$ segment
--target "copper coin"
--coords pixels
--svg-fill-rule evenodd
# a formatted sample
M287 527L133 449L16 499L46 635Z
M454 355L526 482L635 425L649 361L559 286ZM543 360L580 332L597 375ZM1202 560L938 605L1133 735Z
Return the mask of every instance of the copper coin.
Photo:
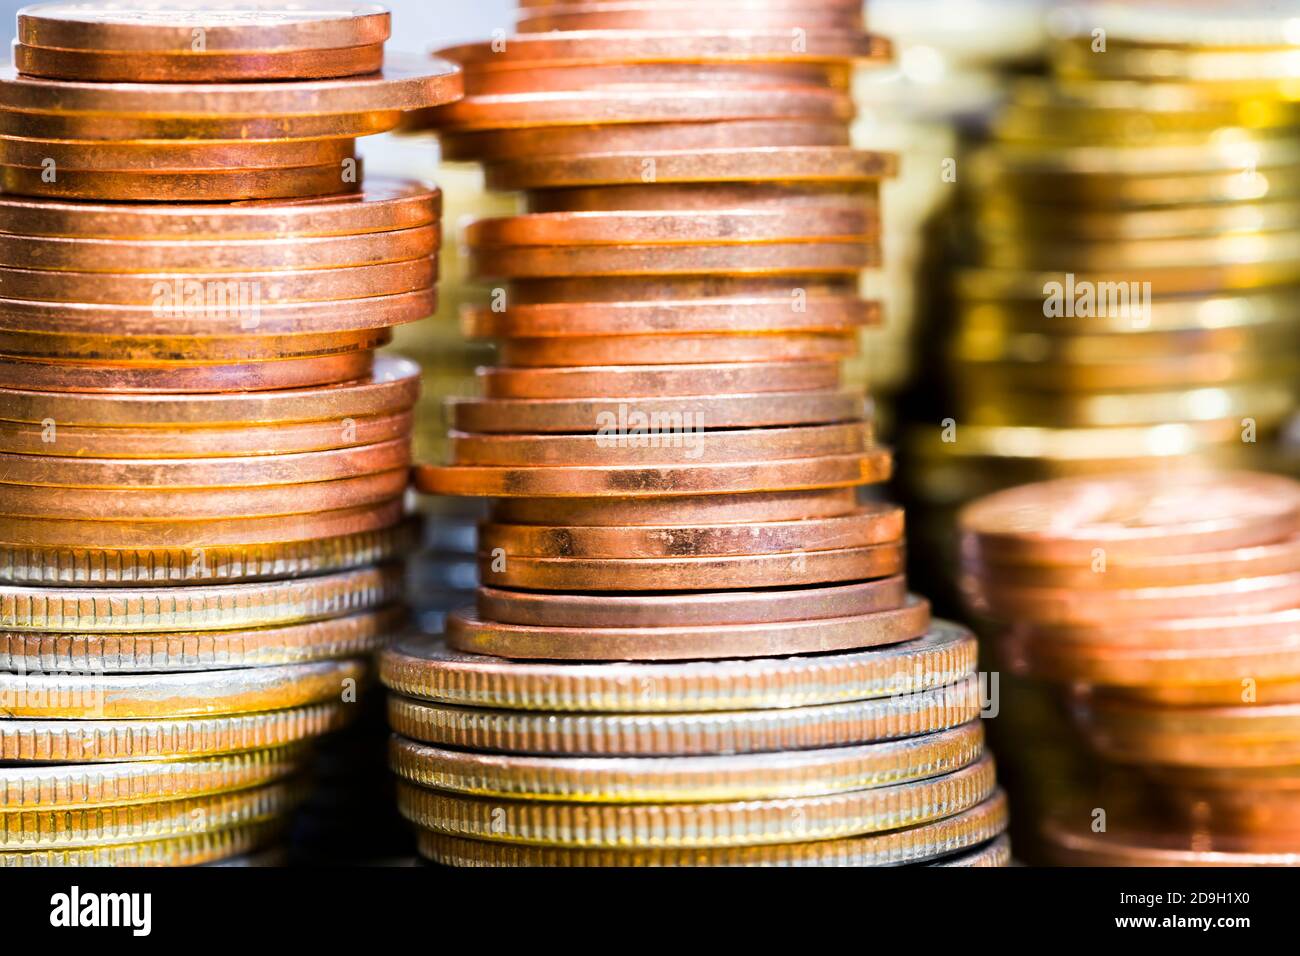
M394 471L301 485L160 490L139 487L107 489L29 487L21 485L8 486L0 504L0 512L17 517L103 520L108 521L174 521L210 518L251 518L311 513L378 505L404 493L411 473L406 467Z
M403 437L378 444L290 454L234 457L125 459L12 454L0 453L0 484L52 487L113 488L152 487L160 489L238 487L310 483L390 471L410 464L410 438Z
M507 309L519 305L567 303L675 302L700 300L774 298L783 300L789 311L800 312L808 300L818 296L858 297L860 285L855 277L841 275L814 276L794 286L786 277L761 275L704 275L661 278L642 276L560 277L511 282L508 290L509 294L497 307Z
M530 400L508 399L461 399L450 404L455 429L466 432L524 434L554 433L605 434L613 443L634 444L638 435L645 438L657 433L662 444L671 448L675 430L679 446L687 431L699 434L705 429L768 427L830 423L860 420L863 409L863 393L850 389L726 395L708 395L661 397L655 395L621 398Z
M760 755L662 758L576 758L468 753L429 746L394 736L389 745L390 764L398 777L420 786L467 795L627 804L775 799L871 789L954 771L969 765L983 753L983 727L976 721L957 728L906 740L847 747Z
M448 436L450 461L456 465L522 467L545 465L640 465L778 460L852 454L867 450L872 442L871 427L867 422L785 428L702 431L680 442L649 438L638 440L634 435L612 440L602 435L560 435L532 436L475 434L453 431Z
M418 826L496 842L604 848L741 846L836 838L913 826L967 810L991 796L997 786L992 759L986 756L968 766L944 775L873 789L824 795L726 803L622 804L519 801L467 796L428 789L398 781L398 811Z
M535 213L509 217L478 219L464 229L465 242L472 248L490 250L500 247L533 246L630 245L660 243L734 243L846 239L876 235L879 225L859 203L850 202L836 205L810 206L790 210L766 209L745 209L722 212L698 211L675 213L633 212Z
M26 360L12 356L0 356L0 388L59 391L172 393L296 389L351 381L369 375L373 362L373 352L365 349L340 354L245 363L184 366L147 366L143 365Z
M0 280L8 297L55 302L150 306L158 317L185 319L188 313L227 315L227 328L233 316L236 328L260 328L260 309L264 303L345 299L410 292L430 286L437 275L434 260L424 257L405 261L337 268L276 271L255 270L203 273L147 274L115 273L107 275L85 272L0 268Z
M1107 758L1122 763L1223 768L1293 766L1300 761L1300 706L1293 704L1246 704L1216 707L1165 707L1096 696L1080 707L1080 721L1093 745Z
M955 851L982 844L1002 833L1007 825L1007 801L1001 790L973 809L927 824L868 836L763 846L678 850L606 850L542 847L497 843L454 837L425 830L417 832L420 855L443 865L470 867L503 866L589 867L730 866L894 866L940 859Z
M743 63L787 60L821 62L888 56L888 42L879 38L835 32L812 32L807 37L807 44L794 48L789 31L713 31L673 28L663 29L593 33L532 33L515 36L506 45L478 42L441 49L437 55L461 65L468 73L505 70L524 70L540 66L658 63Z
M559 712L672 713L802 707L878 698L897 698L965 681L976 671L976 639L967 629L946 621L932 620L929 632L916 640L862 651L813 656L657 663L651 662L588 663L522 662L450 650L441 637L418 636L404 640L381 655L381 678L391 689L411 697L470 707Z
M674 63L670 62L641 63L566 64L534 63L523 69L473 69L465 71L464 82L467 98L521 93L558 92L611 88L651 88L662 85L672 88L703 86L788 89L798 87L848 89L850 72L847 62L756 61L741 63L715 62Z
M198 140L238 142L253 139L268 140L285 139L355 138L393 130L400 122L403 114L397 110L372 111L358 113L248 116L222 115L166 117L147 114L135 115L41 113L20 113L0 110L0 135L78 142L116 142Z
M214 671L137 675L0 674L0 694L6 702L7 716L22 719L151 719L251 713L295 707L342 698L348 686L363 678L367 665L358 659Z
M72 143L49 140L0 137L0 163L10 166L45 170L43 164L51 164L56 176L71 172L81 176L90 172L117 173L201 173L220 172L232 167L265 170L341 164L354 157L354 141L343 139L260 141L244 144L208 143Z
M509 625L476 619L468 612L455 612L447 618L448 645L462 651L516 659L564 660L694 660L725 657L757 657L850 650L910 640L926 633L930 619L929 603L914 597L901 608L851 617L765 624L695 627L604 628L544 627Z
M214 53L199 55L179 53L101 50L91 51L43 47L16 42L13 46L13 61L20 74L47 78L97 82L209 83L239 81L308 80L355 76L379 71L383 64L383 45L379 43L333 49Z
M767 462L741 462L711 465L622 466L560 466L513 468L482 466L416 467L415 487L429 494L499 497L655 497L834 488L871 484L887 480L892 470L888 451L875 450L862 454Z
M193 50L195 28L203 31L206 49L213 51L258 51L331 49L377 43L381 44L390 37L390 14L380 5L327 0L299 9L289 9L270 0L243 0L229 4L174 0L135 0L121 4L97 2L47 3L23 10L17 22L21 42L80 50L185 53Z
M0 195L0 232L30 236L151 241L280 240L295 237L359 236L368 233L410 229L437 224L442 198L437 189L416 181L369 176L361 190L351 194L287 202L257 201L198 207L191 205L171 205L154 202L138 204L88 204Z
M20 546L0 543L0 581L34 587L57 585L80 586L130 586L142 584L236 583L329 573L397 559L411 551L417 534L410 525L390 523L372 530L335 534L325 524L308 540L212 546L184 546L186 527L166 545L151 548L113 548L96 544L97 530L88 527L84 538L74 545L44 544ZM62 531L75 522L50 521ZM13 525L13 520L2 520L0 526ZM393 513L400 518L400 506Z
M729 393L750 394L768 391L826 390L839 387L839 365L831 362L790 362L786 363L730 363L707 366L619 366L536 369L500 367L479 369L479 378L486 398L556 399L607 397L621 395L715 395Z
M850 142L848 126L841 120L791 117L787 118L718 121L706 123L641 123L600 126L542 127L477 130L468 131L440 130L438 136L441 155L448 160L493 163L521 156L556 155L579 152L621 152L643 150L742 148L777 146L849 146Z
M634 180L616 171L610 173L614 182L556 186L537 186L524 196L528 213L648 210L671 211L719 211L738 208L772 208L784 210L851 200L869 213L879 217L881 178L848 179L835 176L818 176L814 163L805 163L812 171L799 172L797 158L786 153L814 153L814 149L764 147L744 151L747 155L773 149L783 155L770 159L779 167L790 167L787 179L779 178L780 168L767 175L754 168L748 177L721 164L719 174L727 178L716 180L689 178L674 160L672 165L673 179L660 178L656 159L654 182L642 177ZM601 176L614 159L627 153L595 155L605 163L597 169ZM677 156L681 150L666 149L651 156ZM749 166L760 166L755 157L750 155ZM821 164L834 173L832 163ZM498 164L488 165L489 174ZM558 155L557 161L571 158Z
M895 506L874 504L861 507L850 514L824 518L812 517L793 521L710 524L611 526L545 525L486 523L479 528L479 549L487 554L500 549L508 557L521 556L632 559L702 555L748 555L775 552L808 551L865 546L899 541L903 535L903 510Z
M1294 866L1300 864L1300 841L1279 840L1276 834L1271 835L1268 845L1238 837L1199 833L1170 833L1167 823L1145 830L1129 827L1097 833L1084 823L1074 824L1052 819L1044 828L1043 835L1052 858L1058 865L1115 867Z
M259 553L263 547L311 547L313 541L371 533L398 524L404 512L401 500L383 500L376 504L352 508L257 517L226 517L221 521L156 518L146 521L114 521L104 515L76 518L0 516L0 539L12 550L30 554L33 549L64 549L69 559L84 551L87 561L103 562L108 576L107 565L134 560L143 565L157 563L163 576L183 575L190 568L200 578L222 566L247 562L255 566L270 558ZM305 559L286 554L285 572ZM119 552L141 552L137 558Z
M50 720L16 719L0 721L0 758L14 763L82 763L203 756L263 749L317 737L345 725L355 709L336 701L283 710L249 714L161 719L113 720Z
M809 182L842 187L860 183L875 182L895 174L895 158L889 154L834 147L796 147L632 153L617 153L514 159L490 166L486 171L487 186L496 190L543 189L626 184L646 184L647 170L652 171L654 184L750 182ZM755 94L771 98L770 91ZM713 92L700 90L703 95L714 96Z
M58 426L194 427L275 424L295 422L337 422L412 408L419 390L419 368L412 361L385 354L376 358L371 374L343 384L263 393L226 392L188 396L95 394L14 389L0 391L3 419L33 423L54 419Z
M88 363L171 365L223 364L265 361L280 358L307 358L374 350L390 343L393 334L388 328L320 335L272 336L161 339L141 337L105 337L0 331L0 354L23 359L51 361L63 360Z
M630 244L615 246L505 246L470 249L469 272L475 278L524 279L561 276L646 275L758 274L791 276L854 273L879 264L879 246L874 241L858 240L819 242L785 242L709 245Z
M356 236L304 237L270 240L111 240L0 235L0 267L51 270L78 273L161 273L193 271L197 273L293 271L313 269L354 268L433 256L438 249L438 228L431 225Z
M805 332L841 334L880 322L879 304L854 298L810 297L791 292L780 298L749 298L606 302L557 302L510 304L500 313L489 308L471 306L462 313L462 328L467 336L483 338L524 338L620 336L626 341L628 329L636 329L639 340L649 342L651 337L690 334Z
M414 413L405 412L340 421L196 428L145 428L48 425L0 422L0 453L34 456L60 456L76 458L195 458L293 454L375 444L409 438Z
M704 10L690 3L668 7L659 3L619 3L579 2L524 8L517 19L517 28L523 33L540 33L552 31L621 30L660 29L666 20L679 29L723 29L737 21L756 29L802 28L827 31L861 32L864 18L860 10L809 8L792 4L776 8L760 4L734 3Z
M1159 554L1193 553L1266 544L1294 535L1300 517L1300 484L1289 479L1260 474L1189 471L1172 480L1163 474L1068 479L1025 486L992 495L967 507L962 514L963 548L978 560L1077 565L1093 564L1098 548L1105 558L1119 561Z
M105 114L122 117L178 118L220 116L281 116L373 113L427 108L459 98L463 90L459 67L435 58L385 64L382 70L365 76L321 80L244 83L101 83L52 80L19 75L12 67L0 70L0 108L19 113Z
M900 576L843 585L769 589L746 592L711 592L634 595L542 593L481 586L477 592L477 614L481 619L526 626L612 628L640 628L656 626L669 619L682 626L753 624L857 616L904 605L906 598L906 581Z
M753 335L607 335L588 337L507 339L499 345L499 354L502 364L519 367L600 366L626 364L633 358L652 365L675 364L710 364L746 362L840 361L857 354L857 336L852 334L778 333Z
M190 630L227 630L239 627L270 626L321 620L382 606L397 597L401 588L401 566L388 565L366 567L313 577L247 584L211 584L182 587L85 588L0 585L0 628L7 630L76 633L168 632Z
M1239 579L1264 577L1300 572L1300 534L1281 541L1224 551L1155 555L1115 562L1096 570L1091 566L1002 564L986 565L973 560L965 563L963 572L974 580L993 580L1010 587L1037 585L1078 590L1159 588L1221 583Z
M800 117L845 122L852 116L852 101L844 91L814 86L754 87L736 84L703 88L689 84L650 84L639 86L473 95L431 111L430 118L435 127L468 130L636 123L703 122ZM494 178L488 177L491 188L504 188ZM0 87L0 106L6 100Z
M388 697L389 723L401 736L454 749L575 756L674 756L762 753L851 745L916 736L964 725L978 716L981 707L977 682L969 677L957 683L914 694L813 706L686 713L590 713L557 715L547 712L489 710L423 702L397 695Z
M107 304L91 302L49 302L0 299L0 328L20 332L97 336L107 327L124 336L122 349L152 349L163 352L181 342L194 342L193 337L212 339L312 334L325 335L390 328L427 317L438 308L431 266L417 261L414 271L399 263L396 272L417 274L396 277L404 291L322 301L261 301L263 293L286 291L276 283L264 284L259 276L245 282L227 277L208 280L171 276L154 286L156 304ZM210 347L221 355L221 342ZM227 352L238 350L233 343L226 345ZM353 291L364 293L361 282ZM379 266L380 271L391 272L388 266ZM310 288L305 282L298 289Z
M171 202L209 202L314 197L356 191L360 176L361 160L348 159L341 163L262 169L230 169L223 171L177 172L60 169L56 180L48 180L43 168L0 164L0 188L7 192L33 196L67 199L114 200L135 201L153 199Z
M59 364L121 366L139 364L158 367L220 365L266 362L281 359L305 359L370 352L392 343L392 329L382 328L317 336L247 336L242 340L232 337L161 339L146 337L101 337L0 331L0 354L17 360Z
M616 498L530 500L526 498L496 500L492 504L491 520L497 523L602 527L641 525L661 526L665 525L787 521L848 515L859 508L853 489L819 489L711 496L681 496L664 499Z
M974 606L983 613L1002 620L1021 620L1047 626L1101 624L1120 619L1131 624L1151 619L1200 618L1283 610L1300 606L1300 572L1258 578L1243 578L1218 583L1132 589L1093 589L1081 591L1040 588L1003 588L990 581L975 588Z
M625 559L558 557L523 557L510 554L482 554L479 560L480 579L494 586L552 591L652 591L675 590L690 591L793 586L869 579L894 575L903 571L903 552L900 542L870 546L751 555L670 557Z

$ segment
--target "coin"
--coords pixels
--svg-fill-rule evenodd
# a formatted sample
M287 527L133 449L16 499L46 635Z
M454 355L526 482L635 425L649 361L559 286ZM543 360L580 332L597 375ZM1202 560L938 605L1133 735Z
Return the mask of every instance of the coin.
M1263 544L1289 534L1300 515L1300 488L1287 479L1259 474L1192 472L1172 482L1158 475L1066 480L1007 491L968 508L963 514L964 546L977 558L1039 561L1054 564L1091 564L1096 547L1119 561L1159 553L1184 553Z
M309 754L306 745L296 744L285 747L205 758L90 765L23 766L0 768L0 812L117 806L166 801L239 790L275 781L299 771Z
M679 660L731 657L760 657L788 654L821 653L896 643L921 636L929 629L930 611L927 601L913 597L900 607L848 617L772 623L697 627L670 626L631 628L599 628L527 626L480 620L468 611L456 611L447 618L447 639L450 646L462 651L516 659L561 660ZM897 573L897 565L888 573Z
M479 369L479 377L486 398L529 399L562 399L641 395L671 396L678 395L752 394L766 391L833 390L840 385L839 366L832 362L805 361L781 363L729 363L712 365L567 367L549 369L496 367Z
M399 777L423 787L475 796L550 801L557 800L619 804L764 800L849 792L938 776L968 766L983 752L983 731L978 721L947 731L903 740L859 746L774 754L671 758L563 758L548 756L478 754L432 747L395 736L389 743L390 764Z
M6 715L14 718L47 719L153 719L236 714L292 708L344 697L349 687L354 687L367 671L364 662L354 659L215 671L139 675L59 674L36 673L0 674L0 699L4 699Z
M508 556L639 559L657 557L734 554L747 555L777 552L827 550L897 542L903 535L903 510L891 505L868 505L848 515L800 521L693 526L689 525L604 527L486 524L480 529L479 548L488 553L500 548Z
M661 663L587 663L519 662L450 650L442 638L408 638L380 655L381 680L391 688L405 695L454 705L512 710L658 713L722 711L798 707L876 698L898 698L967 680L975 669L975 640L969 631L949 622L932 619L929 632L913 641L861 651L814 656Z
M319 620L379 606L399 594L400 568L390 565L350 570L316 577L252 584L224 584L170 588L29 588L13 585L0 585L0 627L9 630L87 633L160 632L266 626Z
M83 674L95 677L118 673L206 672L255 667L270 667L362 655L384 646L405 622L405 610L391 605L379 609L309 623L225 630L114 634L85 634L0 631L0 666L23 675L48 673L57 676ZM87 689L90 697L109 693L110 685L96 679Z
M465 432L527 434L546 433L606 433L612 445L637 443L638 438L657 439L660 445L684 444L687 436L670 431L675 424L679 433L692 423L697 437L706 429L815 424L859 420L864 406L861 393L847 389L809 390L730 395L600 397L593 399L518 400L506 399L460 399L452 404L453 427ZM653 435L652 427L657 421L663 434Z
M871 444L871 428L866 422L780 428L699 431L693 435L667 439L631 436L612 439L605 435L522 435L474 434L452 430L448 436L450 458L454 465L520 467L551 465L559 466L605 464L609 466L775 460L849 455L867 450Z
M380 70L383 63L383 44L379 43L331 49L246 53L211 53L199 56L187 54L108 50L85 51L54 48L15 42L13 46L14 64L20 74L47 78L99 82L203 83L260 80L309 80L362 75Z
M0 721L0 759L21 763L65 763L110 762L177 757L189 758L276 747L315 737L343 726L352 713L346 705L337 702L255 714L144 720L39 720L15 719Z
M635 358L648 365L741 362L840 361L857 353L857 339L852 334L794 334L729 335L609 335L593 337L510 339L501 343L498 356L506 365L531 367L616 365Z
M417 228L437 223L442 199L437 189L415 181L368 176L362 188L352 194L291 202L255 201L197 207L191 205L78 203L0 195L0 232L26 236L169 241L248 240L353 235Z
M478 618L506 624L548 627L633 628L653 627L670 618L680 626L729 625L849 617L902 606L906 600L906 585L902 575L844 585L771 589L721 594L714 592L651 594L638 595L553 593L512 590L481 585L477 591Z
M0 186L7 192L50 198L137 201L155 198L171 202L213 202L249 199L289 199L355 192L354 170L360 169L361 161L349 158L339 162L277 168L242 169L238 168L199 172L169 171L162 172L122 170L62 169L55 180L48 180L45 168L0 163Z
M115 173L129 174L126 179L138 178L142 173L219 173L230 168L273 169L333 165L341 169L345 161L354 159L354 143L349 140L306 140L281 142L168 144L142 143L74 143L52 140L0 138L0 161L9 166L30 169L42 169L42 163L51 163L58 173L75 173L80 177L91 171L103 172L116 181Z
M1115 832L1096 833L1085 826L1050 821L1043 830L1051 856L1061 864L1079 866L1135 866L1146 867L1169 866L1177 867L1198 866L1295 866L1300 859L1300 847L1274 838L1271 846L1262 846L1255 842L1208 834L1168 832L1168 828L1143 830L1131 827Z
M133 0L125 5L96 2L46 3L24 9L17 20L20 42L78 50L154 51L180 53L193 51L194 29L202 30L207 51L257 51L333 49L385 42L390 36L390 14L380 5L327 0L299 9L288 9L267 0L242 0L226 3L199 3L192 0Z
M548 712L496 711L421 702L395 695L389 697L389 722L399 734L416 740L459 749L583 756L678 756L786 751L838 746L911 737L955 727L973 720L980 711L976 681L970 678L947 687L875 700L762 710L668 714L568 714L561 717Z
M398 783L398 810L416 826L458 836L498 842L619 849L739 846L840 838L907 827L969 810L991 796L996 785L992 760L986 755L971 765L940 776L878 788L825 795L728 803L622 804L543 802L469 797Z
M819 489L728 495L685 496L668 499L613 498L607 499L497 499L492 506L492 521L498 523L606 527L695 523L769 522L841 516L854 512L859 506L851 489Z
M543 847L490 842L454 837L427 830L416 831L421 854L438 862L458 866L776 866L841 866L898 865L936 859L956 850L978 845L1000 834L1007 826L1006 798L1000 791L971 810L920 826L854 838L761 846L679 850L658 849L606 850Z
M890 474L890 457L887 451L872 450L868 453L771 462L745 462L711 465L625 466L548 466L532 468L508 468L464 466L435 467L419 465L415 474L416 488L431 494L513 497L635 497L760 492L775 488L790 490L848 487L885 481Z
M169 866L202 865L224 860L260 847L276 837L285 828L282 820L272 819L267 821L210 832L144 842L75 848L37 849L0 853L0 867L49 866Z
M0 846L10 852L29 848L99 846L181 836L196 831L216 831L240 824L256 823L281 815L301 800L301 786L288 782L279 782L249 789L187 799L84 809L0 811Z

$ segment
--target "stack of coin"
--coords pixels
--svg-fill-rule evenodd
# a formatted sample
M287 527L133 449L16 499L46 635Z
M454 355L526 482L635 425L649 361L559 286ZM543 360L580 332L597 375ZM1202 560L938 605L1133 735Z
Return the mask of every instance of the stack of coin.
M305 50L362 31L381 45L388 15L349 8L286 15L255 5L225 12L177 2L124 10L119 4L54 4L25 10L23 41L42 62L88 72L69 82L23 78L1 80L7 150L45 123L60 140L78 128L101 138L65 192L64 161L53 161L45 196L15 196L26 180L12 177L0 202L0 720L0 864L184 864L231 858L272 842L303 795L312 740L346 722L369 671L369 654L403 626L401 558L415 534L403 515L419 369L411 362L373 356L395 325L425 316L433 308L440 197L432 187L397 180L344 189L337 175L311 199L183 204L198 195L171 185L244 174L246 137L298 138L319 121L330 127L343 111L362 124L406 102L367 99L374 91L402 88L413 106L430 106L458 88L456 68L437 65L417 87L377 75L333 81L214 84L205 70L286 69ZM196 58L167 84L102 82L96 71L126 50L161 69ZM145 202L121 202L119 156L140 182L161 170ZM213 53L174 48L178 21L209 37ZM191 147L210 168L174 167L171 161ZM229 199L261 196L240 186Z
M1051 77L1017 84L987 141L954 170L965 201L959 230L962 262L943 325L926 338L941 352L923 389L928 398L905 447L914 465L905 474L918 500L932 505L933 539L939 548L951 540L952 516L960 503L1009 485L1070 475L1178 467L1192 460L1268 471L1276 434L1297 406L1300 336L1290 301L1300 280L1300 113L1291 102L1295 71L1292 23L1282 10L1181 3L1099 4L1058 11Z
M902 571L903 512L894 505L860 502L855 490L888 476L889 454L874 443L861 392L842 387L839 366L877 310L857 297L859 272L877 260L877 191L893 157L847 147L847 77L854 61L882 61L888 46L863 34L859 4L774 0L709 6L664 2L527 5L521 22L534 33L442 52L466 68L467 99L432 114L448 155L484 161L488 185L522 191L528 213L469 224L465 236L475 274L502 284L465 317L470 334L498 340L502 364L482 370L483 397L453 403L449 465L417 469L417 485L427 493L495 498L479 536L477 608L449 615L445 638L416 639L383 655L401 811L419 828L421 853L438 862L466 865L616 865L1004 863L1006 812L978 721L982 700L970 633L930 618L927 601L908 594ZM744 9L754 24L742 32L726 21Z
M213 201L305 197L355 191L361 182L355 139L397 127L403 111L422 109L456 98L460 77L448 64L436 61L419 66L383 65L383 44L389 33L389 14L380 6L332 1L292 10L270 0L246 0L226 5L183 0L143 0L128 5L106 2L36 4L21 11L14 66L0 72L0 186L7 192L66 199Z
M1053 687L1100 764L1105 788L1064 794L1040 821L1048 858L1058 862L1139 865L1300 863L1300 724L1295 713L1300 682L1300 482L1261 473L1191 471L1174 476L1146 474L1052 481L1005 490L970 504L962 514L963 583L977 612L1000 623L1002 652L1016 672Z

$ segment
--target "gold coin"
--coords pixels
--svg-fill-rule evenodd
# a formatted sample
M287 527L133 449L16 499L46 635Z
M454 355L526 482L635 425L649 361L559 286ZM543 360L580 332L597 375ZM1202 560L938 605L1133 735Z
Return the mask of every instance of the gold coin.
M206 864L240 855L267 844L284 830L284 821L274 818L269 820L220 830L151 841L76 848L36 849L0 853L0 868L36 866L48 867L159 866L186 866Z

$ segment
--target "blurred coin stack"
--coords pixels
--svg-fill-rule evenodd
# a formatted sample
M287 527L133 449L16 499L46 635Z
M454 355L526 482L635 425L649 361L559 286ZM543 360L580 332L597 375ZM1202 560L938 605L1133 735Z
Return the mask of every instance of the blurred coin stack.
M943 350L923 391L932 396L905 446L913 465L903 473L935 531L927 536L955 571L951 517L963 501L1011 484L1061 476L1176 466L1197 460L1270 470L1276 465L1276 435L1296 408L1300 331L1292 301L1300 278L1300 120L1290 91L1297 74L1291 22L1277 9L1147 1L1136 4L1105 3L1057 10L1051 77L1017 84L987 143L960 163L956 176L965 201L960 245L966 265L957 273L948 322L926 338Z
M483 161L489 186L522 191L528 213L472 223L465 232L474 274L501 284L465 315L469 333L498 340L502 364L483 370L484 397L454 402L449 465L418 469L417 486L432 494L494 498L480 535L478 607L450 615L445 637L413 639L383 655L401 811L417 826L423 856L452 865L1006 864L1006 812L984 744L974 638L961 627L931 620L926 600L908 595L902 572L903 512L893 505L859 502L856 489L888 476L889 454L873 442L861 392L842 387L838 367L877 310L857 297L859 273L878 259L877 194L893 158L847 147L849 68L886 59L887 45L865 34L859 2L723 2L707 5L660 2L525 5L520 36L442 52L465 68L468 98L434 114L446 155Z
M969 505L962 514L963 583L977 612L999 622L1001 650L1012 668L1025 677L1046 682L1068 707L1092 752L1093 786L1060 793L1037 821L1047 858L1056 862L1101 865L1231 865L1300 863L1300 628L1300 484L1286 477L1244 472L1192 472L1060 480L1001 491Z
M439 225L438 193L416 182L361 183L352 155L353 137L395 126L401 110L436 105L459 96L459 73L447 63L378 72L389 25L382 7L321 4L297 13L258 3L47 4L22 10L14 70L0 82L0 484L0 864L183 864L234 857L272 842L307 790L303 777L311 740L343 724L368 672L367 656L402 625L400 558L413 532L402 517L418 371L412 363L372 357L393 326L431 312Z

